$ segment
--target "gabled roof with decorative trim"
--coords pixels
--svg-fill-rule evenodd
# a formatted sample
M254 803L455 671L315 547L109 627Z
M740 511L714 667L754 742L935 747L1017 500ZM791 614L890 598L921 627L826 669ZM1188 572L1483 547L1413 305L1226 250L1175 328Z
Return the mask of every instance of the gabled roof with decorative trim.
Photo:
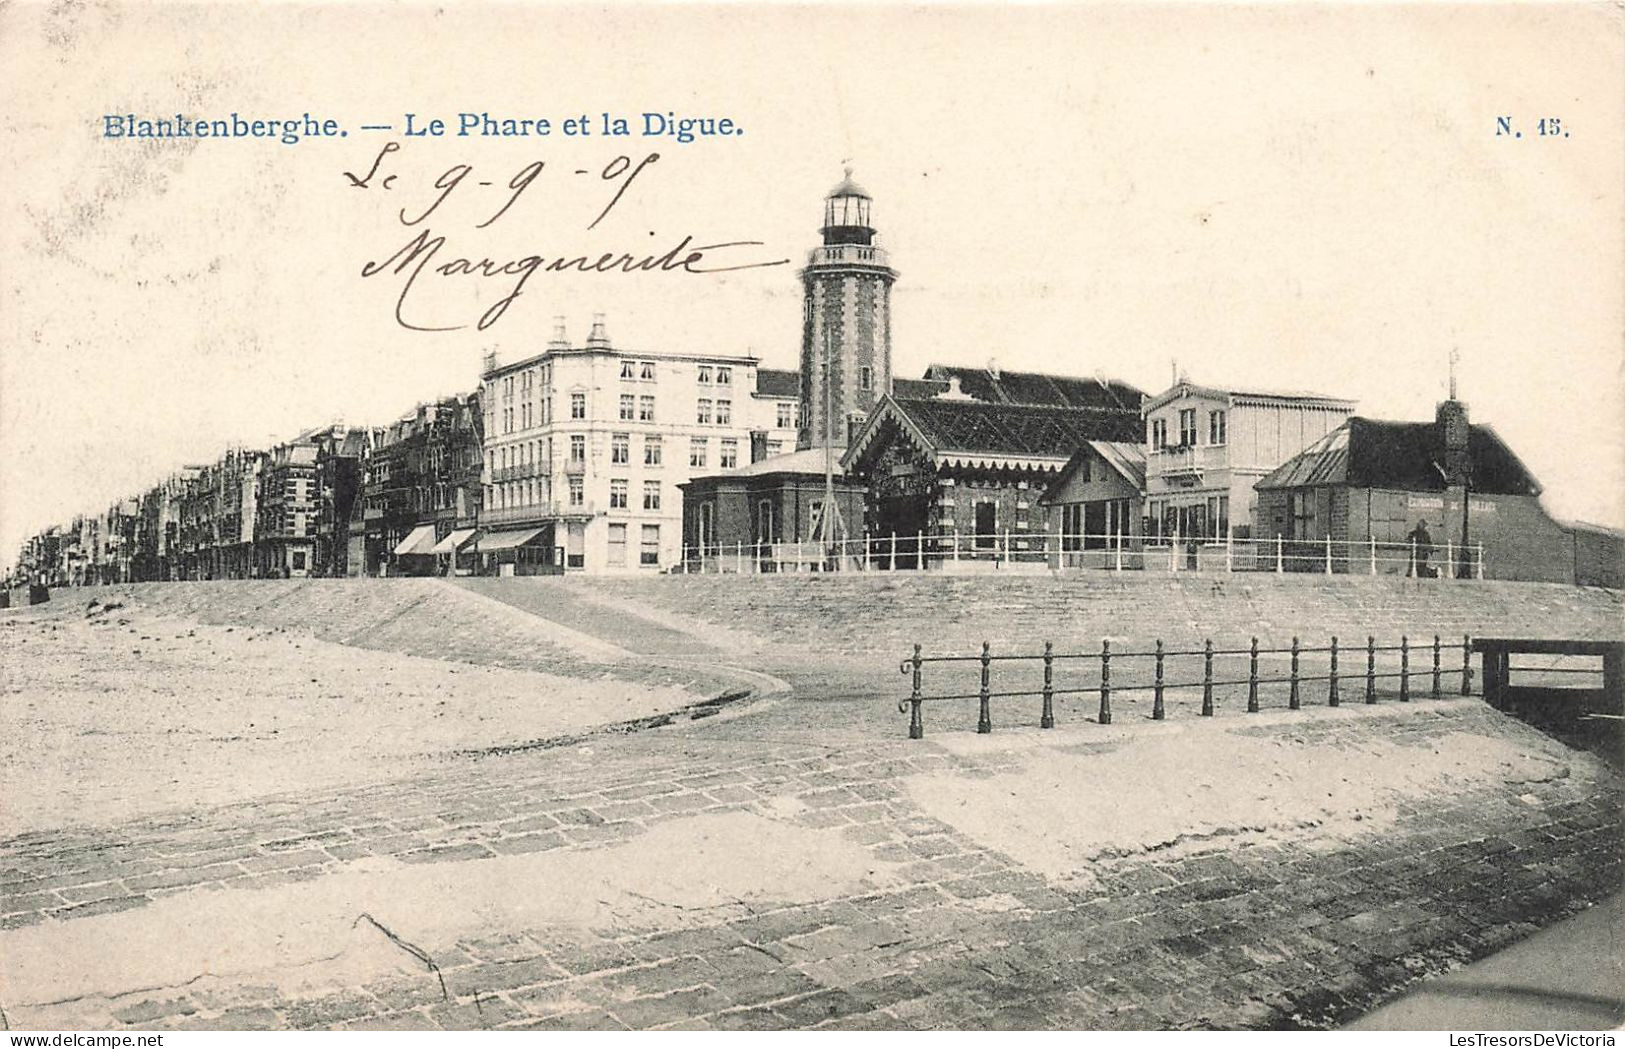
M1056 407L1051 405L1001 404L941 398L907 399L884 396L854 440L842 462L849 473L875 448L878 438L892 427L900 430L940 464L994 468L1023 467L1059 469L1080 446L1093 439L1132 442L1139 439L1140 422L1137 410Z
M1053 494L1059 491L1078 471L1086 460L1099 459L1143 495L1146 484L1146 456L1143 446L1138 443L1094 440L1088 442L1077 450L1054 480L1050 482L1044 495L1039 498L1040 504L1049 505Z

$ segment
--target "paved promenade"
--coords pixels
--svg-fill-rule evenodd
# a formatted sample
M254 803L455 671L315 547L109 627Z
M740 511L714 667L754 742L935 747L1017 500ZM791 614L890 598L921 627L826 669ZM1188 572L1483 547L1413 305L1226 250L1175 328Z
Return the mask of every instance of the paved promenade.
M918 743L903 739L895 668L788 658L773 668L789 691L697 721L474 760L391 782L277 796L118 824L39 832L0 843L0 1005L11 1028L736 1028L1323 1027L1345 1023L1425 977L1482 957L1622 889L1620 781L1612 770L1468 699L1308 709L1155 723L1127 716L1108 728L1076 718L1050 732L1005 728L987 738L943 725ZM616 643L636 653L644 629L661 657L718 655L668 634L674 623L612 618ZM557 610L570 629L595 630L593 615Z

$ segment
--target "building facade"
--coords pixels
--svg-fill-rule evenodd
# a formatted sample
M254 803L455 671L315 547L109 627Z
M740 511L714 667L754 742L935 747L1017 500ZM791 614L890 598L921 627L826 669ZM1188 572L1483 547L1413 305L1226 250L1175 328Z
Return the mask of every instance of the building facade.
M484 505L473 547L480 571L514 574L568 571L611 572L659 571L680 564L682 545L681 485L697 474L734 469L795 440L797 402L783 395L788 385L782 373L763 375L756 358L739 355L636 352L613 346L600 316L584 345L571 346L561 322L544 351L504 365L489 357L480 389L484 408Z
M884 397L842 461L849 474L866 482L865 533L900 551L896 567L963 565L985 559L997 564L1049 565L1047 510L1038 501L1080 447L1091 441L1131 442L1138 439L1140 424L1138 396L1123 397L1133 388L1122 383L1054 377L1042 384L1030 372L1007 384L1008 373L991 370L988 390L1046 386L1066 391L1050 397L1067 403L1030 404L982 400L965 393L959 377L950 375L950 389L936 397L919 399Z
M1144 406L1146 534L1153 543L1176 537L1221 540L1229 536L1248 538L1252 524L1255 484L1277 466L1343 423L1354 410L1354 402L1312 394L1222 389L1197 385L1182 379Z
M850 481L836 465L826 485L824 449L810 449L764 459L734 470L697 477L682 485L683 572L750 572L807 570L833 567L833 560L852 558L857 544L828 545L828 538L851 540L855 523L860 538L864 511L864 486ZM832 487L839 525L826 536L824 515Z
M255 510L253 575L258 578L302 578L314 575L319 494L317 475L318 442L310 433L273 448L264 456L259 475L259 489Z
M1256 529L1263 538L1282 536L1284 570L1346 572L1433 576L1481 574L1486 578L1619 586L1625 548L1616 532L1565 525L1548 516L1540 502L1541 485L1491 427L1469 424L1466 406L1453 398L1442 403L1433 423L1398 422L1354 417L1279 467L1257 483Z
M1047 513L1051 549L1061 551L1060 567L1105 565L1123 551L1136 552L1141 546L1145 479L1145 451L1139 443L1090 440L1077 450L1038 501Z
M436 547L456 533L452 548L470 540L481 515L484 424L479 392L424 403L369 437L370 448L363 470L361 563L350 572L371 575L429 575L449 569L449 562Z

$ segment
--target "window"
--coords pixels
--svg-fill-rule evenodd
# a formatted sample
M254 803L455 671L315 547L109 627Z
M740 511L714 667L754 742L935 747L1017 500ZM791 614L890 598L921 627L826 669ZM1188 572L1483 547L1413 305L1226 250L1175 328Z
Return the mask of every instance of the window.
M1150 426L1151 427L1149 440L1152 450L1157 451L1165 450L1168 446L1168 438L1167 423L1165 419L1158 418L1151 421Z
M1289 492L1290 538L1305 539L1314 537L1315 523L1315 502L1312 492L1303 490Z
M639 421L655 422L655 398L651 395L641 395L639 399Z
M872 369L867 366L860 367L860 389L867 391L872 389Z
M716 403L716 423L719 425L727 425L731 424L731 400L725 399L718 399Z
M503 433L506 434L513 432L514 416L513 408L510 406L503 409Z
M719 459L719 467L723 469L732 469L738 466L738 440L733 438L724 438L721 442L721 449Z
M628 394L622 394L619 398L619 418L624 421L631 421L634 417L634 395Z
M702 384L711 384L713 380L713 370L711 366L705 365L700 365L697 370L697 374L698 382Z
M629 482L625 479L612 479L610 483L610 491L609 504L611 509L628 509L628 502Z
M658 435L650 435L645 438L644 448L645 452L644 465L659 467L662 463L662 438Z
M609 523L608 528L608 563L612 565L622 565L626 564L627 527L626 523Z
M303 551L294 551L292 554L292 569L296 571L302 571L306 569L306 553Z
M778 402L777 409L776 426L781 429L787 429L795 426L794 412L796 405L792 402Z
M585 462L585 436L580 434L572 434L570 438L570 463L579 464Z
M770 457L782 454L784 445L783 441L768 441L766 447L767 455Z
M571 419L579 420L587 418L585 393L579 392L570 393Z
M570 507L581 507L584 503L584 483L582 478L578 477L569 477L568 499Z
M731 368L727 367L718 367L716 371L716 383L719 385L727 385L731 384Z
M1076 478L1080 483L1090 483L1092 479L1092 456L1086 454L1081 457L1079 467Z
M698 398L696 405L696 422L699 424L708 424L712 421L713 405L712 400L708 398Z
M1179 442L1181 447L1189 447L1197 445L1196 408L1180 409L1179 414L1180 436Z
M660 541L658 524L646 524L641 528L640 565L658 565Z
M622 360L620 368L620 378L623 380L632 380L636 378L636 368L634 362L627 360Z
M691 468L703 468L707 467L708 439L704 438L691 438L689 463Z
M619 433L612 435L611 450L611 463L615 465L625 465L630 463L629 434Z
M656 376L655 363L646 361L641 363L640 376L642 380L651 381L655 380Z
M822 524L823 506L823 500L812 500L809 507L809 524L807 536L808 540L816 540L820 535L820 529Z
M1222 410L1215 410L1209 412L1209 444L1214 445L1221 445L1226 444L1226 412Z
M659 510L661 499L661 486L658 480L644 481L643 492L643 509L648 510Z

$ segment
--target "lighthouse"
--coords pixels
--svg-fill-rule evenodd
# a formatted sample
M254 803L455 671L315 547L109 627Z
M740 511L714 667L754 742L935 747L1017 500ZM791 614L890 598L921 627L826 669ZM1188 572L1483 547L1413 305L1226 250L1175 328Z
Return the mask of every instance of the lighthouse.
M826 442L843 451L882 395L891 392L892 365L890 292L897 275L889 266L885 251L877 246L871 211L873 199L853 181L850 167L841 182L826 196L820 244L809 253L807 265L799 272L804 291L804 317L801 356L801 421L798 437L799 449L822 448Z

